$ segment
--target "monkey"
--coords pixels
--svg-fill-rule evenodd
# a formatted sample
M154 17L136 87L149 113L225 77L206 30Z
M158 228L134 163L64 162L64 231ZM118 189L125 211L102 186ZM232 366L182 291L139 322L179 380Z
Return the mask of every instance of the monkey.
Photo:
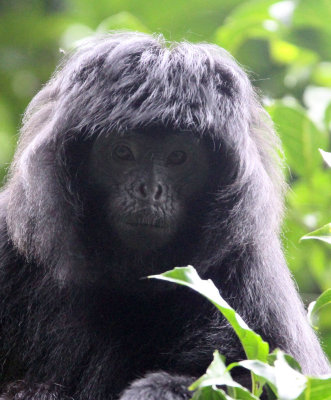
M64 400L68 399L179 400L192 398L188 386L206 371L216 348L231 362L245 358L239 341L223 317L201 296L182 287L143 278L180 266L193 265L203 279L211 278L224 298L273 349L278 347L296 358L306 374L319 375L330 372L330 367L316 336L307 322L304 308L285 262L280 237L285 187L279 155L280 144L269 117L264 110L245 72L226 51L213 44L167 43L162 36L133 33L114 33L89 40L66 57L51 79L32 100L24 116L18 147L6 184L0 194L0 315L1 399Z

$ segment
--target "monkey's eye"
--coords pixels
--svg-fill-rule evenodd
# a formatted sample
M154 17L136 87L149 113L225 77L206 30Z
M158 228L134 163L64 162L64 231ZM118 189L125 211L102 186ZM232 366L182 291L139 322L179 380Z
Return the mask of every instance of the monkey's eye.
M116 156L114 157L120 160L129 161L130 161L134 160L134 157L129 147L124 145L119 145L115 147L113 151L113 156Z
M170 165L178 165L182 164L186 161L187 157L186 153L182 151L174 151L168 156L167 160L167 164Z

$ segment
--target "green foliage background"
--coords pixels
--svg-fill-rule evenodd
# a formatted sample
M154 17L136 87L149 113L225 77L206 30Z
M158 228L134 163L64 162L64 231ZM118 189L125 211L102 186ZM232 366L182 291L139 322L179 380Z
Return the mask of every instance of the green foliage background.
M331 151L331 2L327 0L253 0L249 1L229 0L97 0L0 0L0 180L4 181L5 173L14 151L19 126L24 109L32 97L48 79L61 57L60 49L67 50L79 39L97 32L120 29L162 33L168 40L212 41L230 51L247 70L255 86L260 89L265 104L272 117L283 143L286 162L286 173L290 187L287 197L287 211L284 227L283 241L288 262L306 302L313 300L321 291L331 287L331 246L320 241L309 240L298 242L301 236L331 221L331 170L326 168L317 148ZM326 308L321 315L320 329L327 352L331 356L331 317L330 308Z

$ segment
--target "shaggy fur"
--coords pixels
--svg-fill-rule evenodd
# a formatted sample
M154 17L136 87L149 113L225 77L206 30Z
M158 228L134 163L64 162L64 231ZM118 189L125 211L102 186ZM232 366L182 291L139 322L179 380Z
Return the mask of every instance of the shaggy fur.
M227 52L214 45L182 43L167 44L162 37L128 33L110 35L87 42L65 60L54 76L34 98L26 111L19 144L6 186L0 195L0 271L1 377L3 384L3 399L66 399L68 395L75 399L114 399L121 395L120 399L188 399L189 395L186 389L189 383L204 372L216 348L231 361L243 358L242 350L232 330L212 307L199 296L183 288L157 282L141 281L141 290L129 287L123 293L111 284L124 265L137 269L145 276L144 264L152 261L155 272L162 272L180 263L194 265L202 277L212 278L224 297L239 312L246 322L274 347L279 347L291 354L301 363L304 372L315 375L329 372L329 366L316 337L307 323L304 310L285 263L279 239L284 186L278 158L279 143L268 117L262 108L246 75ZM212 141L218 157L226 161L230 179L224 183L224 170L214 171L217 188L207 206L193 246L184 237L178 237L176 247L152 258L126 255L125 250L106 252L86 245L85 208L78 171L88 160L88 148L97 135L126 132L152 126L191 131L198 136ZM179 257L177 251L184 245L186 252Z

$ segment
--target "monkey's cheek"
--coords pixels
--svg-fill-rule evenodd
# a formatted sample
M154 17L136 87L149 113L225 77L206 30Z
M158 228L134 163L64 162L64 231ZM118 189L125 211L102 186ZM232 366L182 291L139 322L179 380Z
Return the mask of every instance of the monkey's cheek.
M167 245L173 237L175 229L168 227L159 227L148 225L138 225L123 223L121 223L117 230L118 235L123 244L129 248L145 252L156 250L161 248Z

